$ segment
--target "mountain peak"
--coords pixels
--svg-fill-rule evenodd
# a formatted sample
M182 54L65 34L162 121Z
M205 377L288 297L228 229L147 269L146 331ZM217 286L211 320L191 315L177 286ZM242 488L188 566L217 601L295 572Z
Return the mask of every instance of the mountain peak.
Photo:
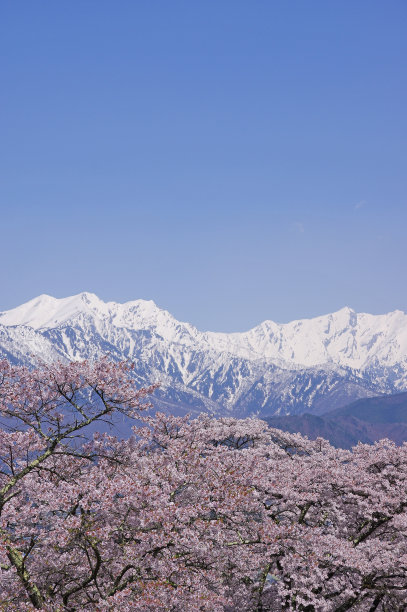
M89 315L97 319L110 319L114 325L121 327L127 327L139 326L140 322L153 324L159 320L168 321L174 318L166 311L159 308L154 301L141 299L127 302L123 304L112 301L104 302L96 294L89 292L82 292L66 298L57 298L43 294L11 310L0 312L0 324L8 326L23 325L37 330L57 327L82 315Z
M344 314L355 314L355 310L348 306L344 306L344 307L338 310L335 314L343 313Z
M9 326L18 325L22 325L38 329L57 326L62 322L77 316L79 313L100 308L104 303L93 293L83 292L79 294L65 298L56 298L47 294L43 294L13 309L6 311L0 313L0 323Z

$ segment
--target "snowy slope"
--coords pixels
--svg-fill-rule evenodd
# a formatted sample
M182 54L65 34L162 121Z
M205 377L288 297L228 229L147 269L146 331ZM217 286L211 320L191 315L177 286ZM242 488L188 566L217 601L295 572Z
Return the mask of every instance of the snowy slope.
M125 303L104 302L92 293L82 293L76 296L60 299L42 295L14 309L0 313L0 353L18 363L33 363L36 355L46 360L95 358L108 352L114 359L128 358L135 362L139 382L163 381L158 400L173 408L203 409L241 415L251 413L269 414L301 412L305 410L321 413L362 397L407 390L407 315L400 311L382 315L358 314L349 308L324 316L282 324L266 321L248 332L227 334L200 331L190 324L177 321L169 312L161 309L152 301L138 300Z

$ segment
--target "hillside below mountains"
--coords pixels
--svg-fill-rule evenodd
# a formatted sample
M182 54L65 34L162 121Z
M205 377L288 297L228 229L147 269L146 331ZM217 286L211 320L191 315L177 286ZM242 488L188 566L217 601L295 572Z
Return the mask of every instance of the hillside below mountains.
M319 416L309 414L286 416L276 416L266 419L272 427L293 433L300 433L314 439L321 437L329 440L334 446L348 449L360 442L367 444L371 444L380 439L387 438L401 445L407 439L407 392L389 396L385 396L361 399L346 406Z
M320 415L361 398L398 393L407 390L407 315L400 310L383 315L359 314L348 308L323 316L280 324L267 320L247 332L237 333L202 332L190 324L177 321L170 313L160 308L152 301L138 300L125 303L104 302L92 293L82 293L76 296L60 299L42 295L16 308L0 313L0 355L17 364L33 365L39 361L92 359L108 354L115 360L128 359L135 364L135 375L140 384L161 381L161 387L155 394L155 407L178 413L208 411L214 414L242 417L254 414L261 416L310 413Z

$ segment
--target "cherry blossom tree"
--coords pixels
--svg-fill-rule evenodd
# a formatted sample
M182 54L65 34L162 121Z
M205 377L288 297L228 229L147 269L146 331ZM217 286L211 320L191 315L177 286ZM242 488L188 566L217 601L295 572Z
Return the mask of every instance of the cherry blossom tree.
M386 439L372 446L359 445L351 451L336 449L323 439L312 441L273 429L259 419L212 418L206 415L193 419L146 413L146 399L156 386L137 390L128 364L103 361L92 363L57 364L33 371L0 363L0 408L5 425L0 434L0 563L0 610L87 611L140 610L197 611L345 611L404 610L407 604L407 446L398 447ZM132 438L123 441L107 434L85 435L88 429L104 421L112 422L116 411L137 419Z

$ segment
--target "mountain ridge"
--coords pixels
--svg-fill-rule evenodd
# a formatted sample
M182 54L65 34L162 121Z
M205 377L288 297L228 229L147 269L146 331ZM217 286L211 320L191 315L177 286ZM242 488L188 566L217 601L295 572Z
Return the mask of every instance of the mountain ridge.
M348 307L327 315L280 324L267 320L246 332L229 333L201 331L191 324L178 321L167 311L160 308L151 300L136 300L123 303L104 302L93 293L84 293L60 299L43 294L13 309L0 313L0 353L16 363L32 364L39 358L46 360L74 360L99 357L107 353L114 359L129 359L135 362L136 375L141 383L164 382L156 401L175 407L180 404L195 411L204 410L241 416L249 414L284 414L308 411L319 414L344 405L357 398L393 393L407 389L407 315L399 310L381 316L357 312Z

